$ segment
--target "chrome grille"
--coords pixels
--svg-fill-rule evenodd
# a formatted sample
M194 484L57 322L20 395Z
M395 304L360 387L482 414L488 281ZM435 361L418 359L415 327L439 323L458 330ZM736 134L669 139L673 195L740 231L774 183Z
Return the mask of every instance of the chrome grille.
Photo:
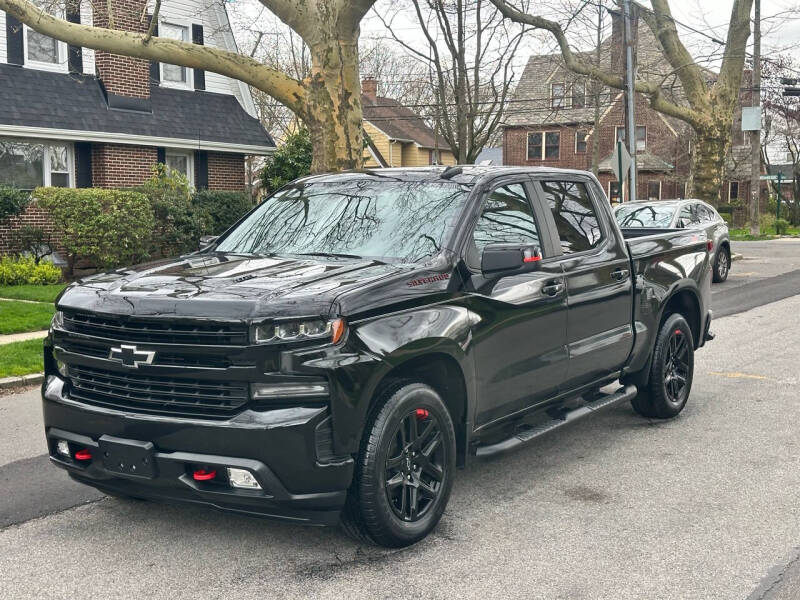
M85 313L64 313L64 327L68 331L91 336L95 336L127 342L220 345L246 345L248 341L248 329L244 323L184 322L167 319L149 319L103 316Z
M247 382L190 379L153 376L76 366L69 366L70 388L68 394L73 399L90 404L140 412L178 416L200 416L208 418L226 418L233 414L249 400Z

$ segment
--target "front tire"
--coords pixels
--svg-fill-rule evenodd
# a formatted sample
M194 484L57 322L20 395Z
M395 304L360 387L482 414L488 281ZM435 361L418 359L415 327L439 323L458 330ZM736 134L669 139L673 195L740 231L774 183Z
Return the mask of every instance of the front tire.
M726 246L721 246L717 252L713 268L713 281L716 283L724 282L728 277L731 261L730 252Z
M355 537L389 547L404 547L423 539L438 523L446 507L452 487L456 461L456 441L452 419L446 406L436 391L423 383L407 383L393 388L379 397L370 418L355 468L355 476L343 514L343 525L346 531Z
M671 314L662 325L657 337L651 362L648 384L643 388L632 402L633 408L641 415L650 418L666 419L675 417L684 409L690 393L693 378L694 356L694 343L691 328L681 314Z

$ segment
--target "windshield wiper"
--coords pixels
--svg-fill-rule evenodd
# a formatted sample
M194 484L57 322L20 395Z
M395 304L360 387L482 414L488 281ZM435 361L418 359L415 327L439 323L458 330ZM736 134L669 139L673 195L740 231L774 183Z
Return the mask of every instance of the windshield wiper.
M327 257L339 258L362 259L385 264L387 264L379 260L358 255L342 253L322 252L309 252L305 253L298 253L295 255L302 256Z

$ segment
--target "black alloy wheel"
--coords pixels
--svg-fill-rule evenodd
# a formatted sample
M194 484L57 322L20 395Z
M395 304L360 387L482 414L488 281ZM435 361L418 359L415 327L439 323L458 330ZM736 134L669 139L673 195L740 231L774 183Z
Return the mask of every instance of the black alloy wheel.
M438 523L446 507L452 487L456 462L456 436L451 414L437 391L422 382L399 381L377 396L370 412L358 457L354 466L354 477L342 515L342 525L346 532L355 538L389 547L402 547L418 542L430 533Z
M650 418L668 419L677 416L685 407L689 397L693 378L694 358L694 340L692 331L684 317L679 314L671 314L665 318L659 329L654 346L646 382L639 386L639 392L632 402L633 408L641 415Z
M434 504L442 488L445 464L445 452L442 442L442 435L438 419L425 408L417 408L410 412L400 421L385 461L385 487L388 500L395 515L404 521L412 522L424 517Z
M679 405L683 403L688 395L687 380L688 376L689 342L681 329L674 329L670 335L665 356L664 381L665 395L672 404Z

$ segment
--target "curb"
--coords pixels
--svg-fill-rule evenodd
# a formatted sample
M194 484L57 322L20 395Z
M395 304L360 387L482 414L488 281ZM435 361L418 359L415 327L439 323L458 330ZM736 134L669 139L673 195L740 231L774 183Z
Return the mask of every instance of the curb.
M0 378L0 390L7 389L11 389L19 387L26 387L32 385L41 383L44 379L44 373L34 373L29 375Z

